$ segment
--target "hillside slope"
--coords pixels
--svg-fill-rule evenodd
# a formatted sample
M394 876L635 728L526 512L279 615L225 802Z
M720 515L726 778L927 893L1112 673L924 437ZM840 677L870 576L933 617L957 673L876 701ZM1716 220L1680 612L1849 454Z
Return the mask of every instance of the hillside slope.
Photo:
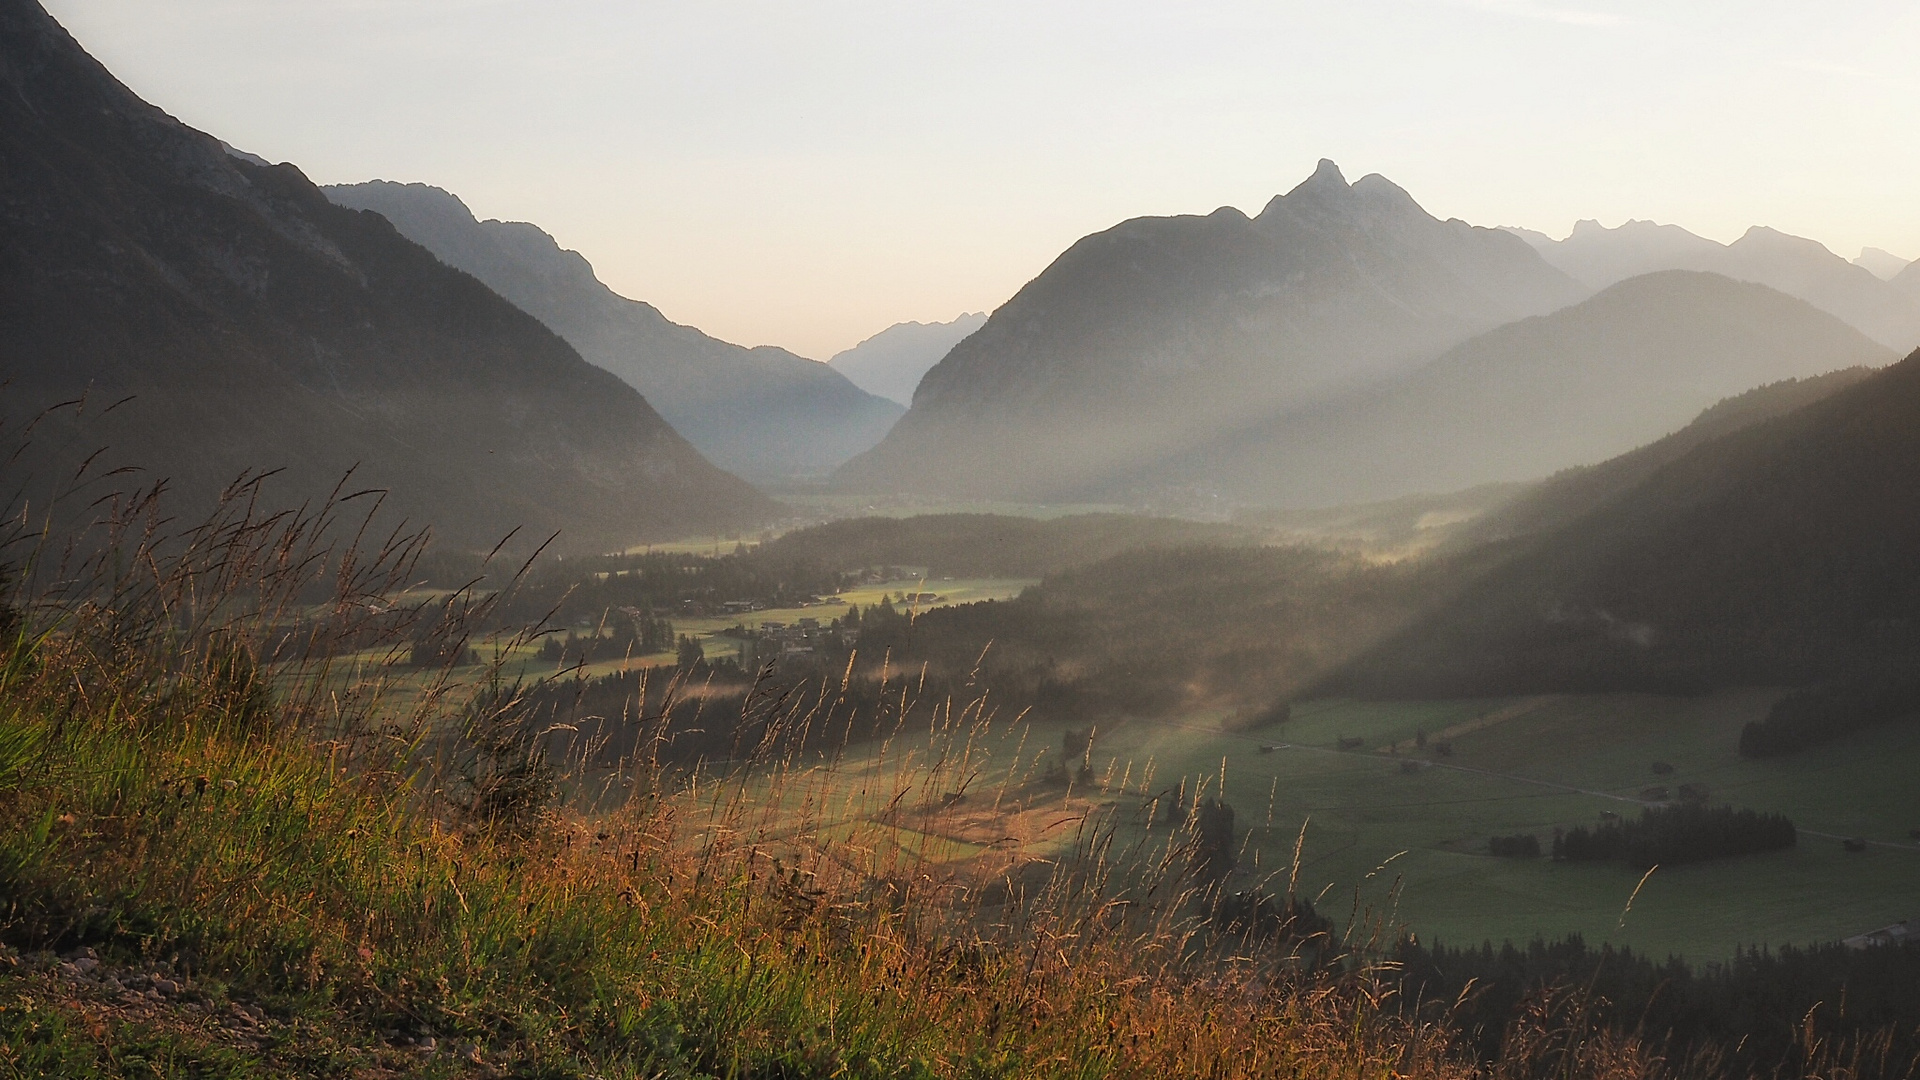
M1885 366L1895 355L1832 316L1774 290L1710 274L1669 271L1626 280L1575 306L1492 330L1456 347L1418 371L1312 410L1291 414L1203 446L1156 477L1165 486L1213 484L1237 501L1294 507L1340 505L1530 479L1579 464L1600 461L1675 431L1712 403L1760 384L1853 366ZM1220 476L1219 461L1238 464L1231 476Z
M62 454L109 443L108 461L135 464L169 481L185 500L205 502L244 469L285 469L274 490L294 501L322 494L357 464L356 485L391 488L389 505L464 545L490 543L511 528L564 529L566 547L595 547L749 521L774 513L773 504L700 457L631 388L582 360L563 340L470 277L444 266L380 218L334 206L292 166L253 166L134 96L79 47L33 0L2 0L0 14L0 341L4 341L5 421L15 431L42 407L85 394L89 407L64 410L37 430L31 455L19 464L47 483Z
M383 214L405 235L447 263L474 276L565 338L583 357L640 390L675 430L718 465L760 482L823 474L878 441L903 411L899 405L861 389L829 366L768 345L750 349L715 339L694 328L673 323L651 305L619 296L597 279L591 265L578 252L562 249L552 236L530 223L477 220L455 195L428 185L374 181L323 188L334 203Z
M1844 320L1867 335L1902 354L1920 344L1920 300L1816 242L1756 225L1732 244L1724 245L1674 226L1634 220L1611 230L1584 219L1560 242L1532 230L1512 230L1537 248L1547 261L1593 289L1601 289L1626 278L1669 269L1705 271L1768 286L1805 301Z
M1872 660L1915 654L1920 640L1920 352L1899 363L1793 412L1713 438L1655 469L1645 480L1549 533L1517 544L1515 555L1441 610L1334 680L1348 689L1387 694L1471 694L1583 689L1680 688L1743 682L1769 685L1813 681Z
M1361 382L1405 371L1476 333L1579 300L1583 290L1511 234L1431 217L1403 190L1376 174L1349 186L1332 162L1324 162L1312 177L1251 218L1228 206L1209 215L1135 219L1080 240L926 374L907 413L881 444L839 470L835 481L849 490L926 490L952 494L1057 500L1125 484L1139 471L1210 438L1221 426L1242 424L1302 405Z
M1542 481L1462 527L1448 545L1456 548L1547 533L1572 522L1596 507L1636 487L1659 469L1706 443L1749 426L1791 413L1872 376L1875 368L1853 367L1804 378L1792 378L1771 383L1723 400L1703 411L1692 423L1670 435L1603 462L1567 469Z

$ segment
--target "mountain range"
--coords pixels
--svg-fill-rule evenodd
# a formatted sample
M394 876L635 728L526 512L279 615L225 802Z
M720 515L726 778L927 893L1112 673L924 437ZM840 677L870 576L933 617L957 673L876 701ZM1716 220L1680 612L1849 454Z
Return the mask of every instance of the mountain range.
M846 488L1059 500L1125 483L1133 474L1247 423L1316 402L1357 385L1403 373L1469 337L1513 320L1552 311L1580 299L1586 290L1509 233L1431 217L1402 189L1376 174L1349 185L1333 162L1323 161L1312 177L1250 217L1229 206L1204 216L1137 218L1078 241L925 374L908 412L878 446L843 466L835 481Z
M904 407L910 405L921 378L954 347L986 322L986 312L964 314L946 323L901 322L894 325L833 356L827 363L864 390L893 401Z
M532 224L478 219L450 192L423 184L374 181L323 189L339 205L377 212L448 265L469 273L565 338L587 360L615 374L642 393L674 428L714 463L759 483L822 475L878 441L904 411L898 403L860 389L832 367L773 346L749 348L720 341L692 327L673 323L652 305L622 297L598 280L589 261Z
M1591 220L1582 220L1564 240L1557 241L1532 230L1511 230L1535 246L1547 261L1592 289L1601 289L1626 278L1659 270L1682 269L1714 272L1739 280L1764 284L1832 313L1902 355L1920 344L1920 305L1912 294L1859 265L1851 263L1812 240L1756 225L1729 246L1696 235L1678 226L1634 219L1610 230Z
M46 492L75 459L107 447L95 469L127 462L168 483L187 506L205 506L242 471L282 469L269 491L290 504L324 495L352 468L355 487L387 487L389 507L460 545L491 545L510 529L563 530L562 546L590 550L761 521L779 513L778 506L701 457L629 385L591 364L540 322L398 233L384 217L336 206L292 165L259 166L138 98L93 59L33 0L0 0L0 366L8 386L0 416L16 436L47 408L84 397L43 417L13 469L34 475L26 493Z
M847 490L1166 506L1328 507L1535 477L1615 455L1670 432L1716 400L1763 383L1852 366L1882 366L1920 341L1920 272L1910 265L1887 281L1810 241L1759 227L1727 246L1671 226L1635 221L1613 230L1582 221L1566 240L1434 219L1402 189L1376 174L1351 184L1326 160L1311 177L1251 219L1228 207L1204 217L1139 218L1079 241L925 374L908 412L878 446L843 466L834 481Z
M1493 329L1453 348L1416 371L1222 437L1143 475L1141 483L1176 489L1207 486L1242 504L1291 507L1327 506L1452 491L1487 483L1521 481L1604 459L1665 436L1717 401L1765 382L1815 375L1838 367L1886 366L1896 355L1832 315L1761 285L1693 271L1663 271L1626 279L1573 306Z

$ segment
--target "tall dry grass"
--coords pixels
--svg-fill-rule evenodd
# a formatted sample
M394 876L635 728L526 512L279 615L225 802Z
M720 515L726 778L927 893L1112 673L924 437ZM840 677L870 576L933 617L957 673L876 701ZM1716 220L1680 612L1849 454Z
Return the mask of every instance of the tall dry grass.
M1392 999L1392 977L1334 942L1264 939L1221 931L1193 869L1190 831L1163 829L1155 847L1118 852L1092 801L1023 774L1019 757L994 759L992 698L923 703L909 673L898 678L889 738L822 756L803 734L834 723L830 694L802 710L772 695L749 704L757 739L735 761L678 769L660 761L637 713L629 752L607 761L602 748L516 727L525 692L500 667L401 669L407 645L426 633L461 642L483 625L495 597L470 588L424 598L407 590L424 534L374 528L377 494L341 490L309 509L266 512L258 480L237 484L209 521L176 529L153 491L89 502L93 515L76 527L48 514L15 518L0 665L0 935L24 949L81 944L175 962L292 1015L328 1015L368 1030L430 1031L480 1042L494 1066L530 1075L797 1077L1644 1077L1704 1075L1711 1061L1666 1062L1634 1038L1591 1028L1583 1002L1556 991L1516 1018L1500 1061L1473 1061L1441 1004L1408 1010ZM957 791L996 807L1083 806L1066 843L1014 836L963 865L931 855L927 829Z

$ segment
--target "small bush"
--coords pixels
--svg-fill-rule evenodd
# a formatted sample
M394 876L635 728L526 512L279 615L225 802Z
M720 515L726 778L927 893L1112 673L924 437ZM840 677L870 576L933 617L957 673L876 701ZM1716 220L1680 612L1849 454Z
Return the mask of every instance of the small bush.
M1538 837L1529 833L1507 835L1492 837L1489 842L1489 852L1496 857L1527 859L1539 858L1543 853Z

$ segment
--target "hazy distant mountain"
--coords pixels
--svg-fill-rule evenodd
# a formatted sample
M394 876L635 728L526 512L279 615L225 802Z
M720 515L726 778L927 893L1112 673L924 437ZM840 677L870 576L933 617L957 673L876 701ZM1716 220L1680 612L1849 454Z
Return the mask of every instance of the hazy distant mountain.
M1629 277L1667 269L1708 271L1765 285L1808 302L1844 320L1876 340L1902 353L1920 344L1920 303L1860 266L1850 263L1815 241L1756 226L1731 245L1723 245L1674 226L1634 220L1610 230L1591 220L1582 220L1565 240L1556 241L1534 230L1509 230L1532 244L1549 262L1595 290Z
M911 404L914 391L924 374L956 345L986 322L987 313L964 313L952 321L941 323L902 322L890 327L831 358L828 364L864 390L906 406Z
M863 391L826 365L774 347L738 347L668 320L654 306L619 296L598 280L587 260L535 226L520 222L477 221L460 199L431 185L373 181L324 189L336 203L383 214L405 235L452 266L471 274L561 335L587 359L637 387L682 436L721 466L761 482L823 474L878 441L903 411L897 404Z
M1920 304L1920 261L1909 265L1889 281L1889 285L1896 291Z
M1569 468L1523 490L1509 500L1461 527L1448 543L1454 548L1544 534L1565 526L1649 479L1655 472L1710 441L1758 423L1791 413L1875 375L1876 368L1853 367L1804 378L1792 378L1770 383L1717 402L1677 432L1603 462Z
M389 505L459 543L492 543L513 527L565 530L563 546L592 549L764 519L778 507L700 457L628 386L585 361L539 322L397 233L383 218L334 206L293 165L254 165L132 95L32 0L0 0L0 329L0 414L11 431L43 407L86 393L85 411L62 410L37 429L28 455L9 464L15 481L31 470L43 486L66 452L111 444L103 463L138 465L169 481L187 503L204 503L245 469L286 469L270 490L292 500L320 497L357 464L356 487L390 487Z
M1079 241L925 374L910 409L880 445L841 468L835 481L848 489L932 491L1033 499L1061 499L1126 483L1129 477L1233 427L1300 406L1365 381L1404 372L1476 333L1578 300L1584 291L1515 236L1430 216L1403 190L1376 174L1349 186L1332 162L1323 162L1313 176L1251 218L1228 206L1205 216L1134 219Z
M1713 402L1760 384L1852 366L1883 366L1895 355L1831 315L1767 287L1704 273L1668 271L1625 280L1568 309L1502 326L1461 344L1416 372L1223 438L1154 473L1154 482L1166 487L1212 485L1234 501L1280 506L1325 506L1384 500L1420 492L1446 492L1491 482L1523 480L1608 458L1676 430Z
M1862 248L1861 254L1852 261L1881 279L1890 281L1909 265L1912 261L1895 255L1882 249L1871 247Z
M1344 689L1373 693L1463 695L1581 689L1662 689L1734 684L1785 685L1832 676L1882 661L1910 663L1920 646L1920 422L1920 351L1905 360L1796 410L1705 441L1653 469L1641 481L1533 540L1515 542L1517 554L1343 676Z

